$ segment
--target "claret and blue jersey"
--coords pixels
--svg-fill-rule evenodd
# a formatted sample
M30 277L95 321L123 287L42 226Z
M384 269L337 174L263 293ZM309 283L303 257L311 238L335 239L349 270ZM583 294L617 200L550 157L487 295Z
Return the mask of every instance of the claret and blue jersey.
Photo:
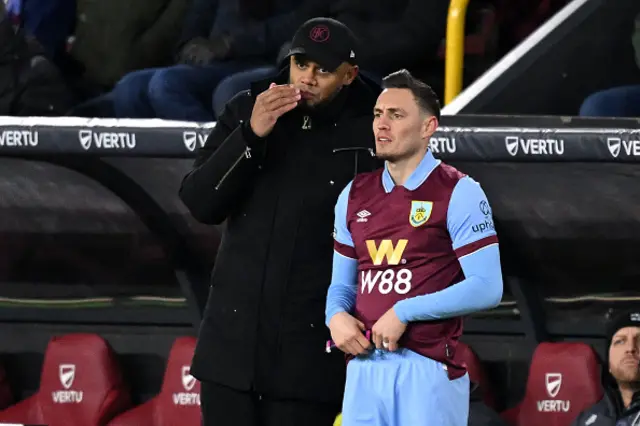
M453 378L463 375L466 371L455 355L456 342L462 331L462 316L498 305L502 295L502 280L498 243L489 202L479 184L454 168L435 159L430 150L404 185L395 185L386 168L370 173L358 175L342 192L335 207L335 248L332 281L328 292L326 314L327 326L332 316L341 311L350 312L370 329L388 309L393 308L400 320L409 324L399 345L450 366L449 375Z

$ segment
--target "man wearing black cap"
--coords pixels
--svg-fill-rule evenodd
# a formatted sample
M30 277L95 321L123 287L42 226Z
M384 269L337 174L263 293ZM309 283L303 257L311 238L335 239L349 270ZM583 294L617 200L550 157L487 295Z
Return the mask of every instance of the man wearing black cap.
M613 318L608 327L607 335L608 339L608 351L605 365L606 371L603 372L603 383L606 391L602 400L580 414L574 422L573 426L640 426L640 310L623 313Z
M330 426L340 409L344 384L345 360L337 351L327 355L324 349L330 334L324 324L324 304L331 275L333 248L333 208L340 192L356 173L372 170L380 165L374 157L374 144L371 124L373 107L381 88L358 75L356 39L341 22L325 18L316 18L303 24L293 38L288 65L276 79L254 83L250 91L240 93L229 102L195 161L193 170L183 179L180 198L198 221L208 224L227 223L212 274L210 290L190 373L202 382L201 400L204 425L265 426Z

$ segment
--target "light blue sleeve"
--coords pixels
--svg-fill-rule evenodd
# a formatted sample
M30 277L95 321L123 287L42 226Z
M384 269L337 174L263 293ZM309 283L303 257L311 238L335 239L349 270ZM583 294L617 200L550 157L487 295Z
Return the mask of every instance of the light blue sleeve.
M351 187L350 182L341 193L335 207L334 233L335 245L333 260L333 265L331 283L328 290L325 312L325 322L327 326L334 315L340 312L351 312L355 304L357 289L357 269L358 263L354 253L354 244L350 233L347 226L347 216L348 198Z
M335 214L334 219L334 237L335 241L342 245L354 247L352 237L347 225L347 214L349 193L353 182L351 181L345 187L340 194L336 203L334 211Z
M447 221L448 228L452 241L453 249L457 251L461 248L484 238L496 235L493 220L491 207L484 192L479 183L469 177L465 177L459 180L452 193L448 208Z
M498 244L494 244L485 247L459 260L464 274L466 278L462 281L438 292L406 299L396 303L394 307L397 316L402 322L438 320L465 315L497 306L502 299L503 285Z
M498 305L502 298L503 284L499 249L490 206L484 192L478 183L466 176L458 182L451 196L448 212L447 225L452 241L452 246L458 257L465 279L460 282L440 291L399 301L394 307L397 316L402 322L436 320L466 315L475 312L492 308Z

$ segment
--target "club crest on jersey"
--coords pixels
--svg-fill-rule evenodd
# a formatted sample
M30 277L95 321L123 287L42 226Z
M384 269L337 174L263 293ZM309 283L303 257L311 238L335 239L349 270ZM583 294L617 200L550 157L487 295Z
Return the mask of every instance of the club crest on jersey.
M429 219L431 215L433 204L433 202L427 201L415 201L415 200L411 202L411 209L409 219L410 224L414 227L418 227L426 223Z

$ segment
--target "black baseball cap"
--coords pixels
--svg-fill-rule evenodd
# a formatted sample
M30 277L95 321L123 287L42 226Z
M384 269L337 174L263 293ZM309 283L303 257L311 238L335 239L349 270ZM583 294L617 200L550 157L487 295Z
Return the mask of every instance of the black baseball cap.
M335 71L344 61L356 66L356 49L357 41L355 36L347 26L335 19L323 17L318 17L306 21L296 32L293 38L291 47L288 56L295 55L299 55L304 56L310 60L316 62L321 66L331 72Z
M608 344L609 347L612 342L613 336L621 329L627 327L640 327L640 310L629 311L623 312L613 317L607 325L606 335Z

